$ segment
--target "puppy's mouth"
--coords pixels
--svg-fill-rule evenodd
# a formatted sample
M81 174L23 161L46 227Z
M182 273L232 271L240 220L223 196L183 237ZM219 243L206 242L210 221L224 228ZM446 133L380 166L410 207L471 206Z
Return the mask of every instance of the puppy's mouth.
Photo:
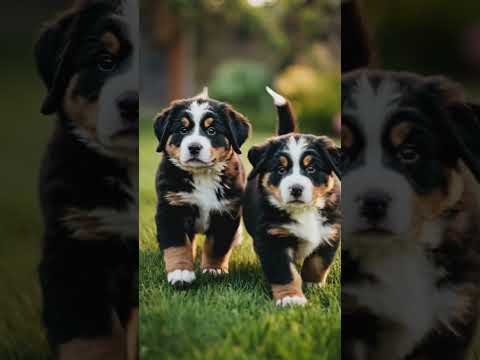
M206 162L197 158L191 158L184 162L185 167L186 166L195 167L208 167L212 166L212 163L210 162Z

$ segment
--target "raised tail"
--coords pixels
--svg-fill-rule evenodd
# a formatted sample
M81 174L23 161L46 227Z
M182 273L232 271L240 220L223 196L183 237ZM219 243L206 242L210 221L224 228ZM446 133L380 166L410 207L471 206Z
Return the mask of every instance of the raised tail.
M266 90L273 99L275 105L277 109L278 125L277 131L277 135L282 135L294 132L297 130L296 125L296 118L290 105L289 101L279 94L274 91L269 87L267 85Z

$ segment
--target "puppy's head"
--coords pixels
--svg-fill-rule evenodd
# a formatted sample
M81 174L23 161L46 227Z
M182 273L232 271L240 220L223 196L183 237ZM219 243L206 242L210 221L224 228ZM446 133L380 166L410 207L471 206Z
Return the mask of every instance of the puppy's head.
M334 172L340 177L339 167L340 155L339 150L333 141L329 138L310 135L289 134L271 139L262 145L254 146L249 152L248 157L254 169L249 177L250 180L259 175L259 183L263 191L272 205L287 211L293 211L308 208L321 206L321 202L324 195L333 189L335 183Z
M157 116L154 123L155 133L159 141L158 152L165 151L169 158L174 164L187 171L193 171L207 169L223 163L231 157L234 151L240 154L240 148L249 135L250 127L248 120L229 105L215 100L203 97L193 98L174 102Z
M473 137L480 131L473 109L464 103L462 92L458 86L441 77L423 77L411 74L382 72L355 72L344 77L342 81L342 164L344 192L342 198L344 217L342 228L344 241L348 247L349 241L361 239L377 243L381 239L415 239L415 232L423 222L436 219L459 201L463 193L462 161L478 178L480 167L474 155L479 150Z
M46 26L35 47L36 60L40 74L46 85L48 93L42 107L42 113L47 114L58 113L66 126L85 143L98 151L111 156L136 160L138 145L138 79L139 61L138 50L138 5L136 0L100 1L91 0L82 2L62 15L56 20Z

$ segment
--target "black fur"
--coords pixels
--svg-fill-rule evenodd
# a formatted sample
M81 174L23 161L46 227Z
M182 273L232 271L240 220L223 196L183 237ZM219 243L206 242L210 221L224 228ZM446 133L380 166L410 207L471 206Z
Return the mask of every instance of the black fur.
M475 139L480 133L477 106L466 103L460 86L443 77L426 77L414 74L382 71L357 71L344 76L342 80L342 119L344 130L349 129L353 136L347 147L342 146L343 158L342 170L345 179L356 171L368 165L366 161L368 149L377 139L368 138L368 122L355 112L358 105L352 100L360 80L370 82L375 92L388 80L398 86L396 103L383 119L377 119L382 122L380 158L384 167L406 181L411 188L413 194L420 199L433 193L448 194L449 175L453 171L463 175L458 162L463 161L479 181L479 147ZM425 243L411 235L403 235L405 239L395 239L395 242L406 241L417 242L418 250L434 270L432 298L448 290L460 298L463 305L458 313L450 314L450 327L439 321L410 349L402 348L395 351L406 351L401 359L432 359L437 358L464 359L473 338L478 319L477 303L480 298L480 256L477 200L472 195L462 196L456 203L445 209L429 223L437 229L439 235L433 235ZM399 319L390 314L379 316L375 306L367 307L352 295L354 289L362 288L365 293L371 287L373 302L376 294L383 301L382 294L391 284L383 284L384 275L372 271L368 256L359 256L359 250L365 252L365 243L357 248L355 243L362 238L343 233L344 245L342 249L342 289L349 289L342 296L342 358L355 360L354 350L362 347L367 358L372 357L376 350L382 347L382 335L395 334L389 340L393 345L399 326L396 321L413 323L415 319ZM391 130L401 122L413 125L400 144L394 144L389 135ZM379 263L382 255L376 246L387 240L372 234L371 244ZM406 148L415 150L415 161L405 162L403 152ZM417 305L405 294L404 304L414 309ZM464 182L462 191L471 191L472 184ZM413 208L409 210L416 220L423 221ZM355 181L361 182L360 175L356 176ZM351 186L344 191L356 191ZM441 207L440 200L434 205Z
M99 232L98 223L86 216L89 212L101 209L122 214L131 210L135 222L138 206L136 198L136 184L130 182L139 171L136 164L102 155L87 145L71 132L75 123L67 114L63 105L66 89L74 75L78 75L78 81L74 94L92 104L98 102L99 93L107 79L117 73L100 73L96 62L100 47L100 34L110 28L110 16L119 13L119 1L93 1L84 6L79 6L69 10L45 28L35 46L35 56L39 72L46 85L48 93L41 110L45 114L57 113L56 127L42 163L39 188L45 229L43 241L42 258L39 269L43 300L43 317L49 340L54 348L75 338L91 339L112 334L112 316L117 316L125 326L132 309L138 306L138 238L135 224L128 234L113 230ZM73 213L79 215L74 222L68 219ZM77 231L84 231L81 240ZM121 69L122 59L118 58L118 64Z
M155 119L154 130L159 141L158 152L164 152L156 177L156 185L158 200L156 217L157 233L157 239L161 249L166 249L185 245L187 241L193 241L195 234L203 233L214 239L212 256L219 257L226 255L231 248L240 223L241 211L240 199L245 187L245 176L243 166L239 156L241 146L249 135L250 127L247 119L228 105L211 99L204 99L194 98L174 102ZM178 166L178 159L172 158L173 154L168 153L167 146L180 148L185 137L191 134L195 125L188 111L189 107L194 102L202 104L208 102L209 110L202 120L199 135L208 141L214 151L222 152L224 159L216 159L216 163L222 161L226 163L222 170L218 170L219 188L215 195L217 200L227 204L222 210L210 211L208 224L199 224L202 204L192 203L172 204L168 199L168 194L192 193L194 189L195 170ZM209 129L202 126L208 118L214 119L215 134L206 133ZM181 119L190 119L187 128ZM217 175L212 175L213 180Z
M324 184L328 177L333 176L334 171L331 160L325 156L332 143L324 137L318 137L311 135L291 134L273 138L260 146L253 147L249 152L249 159L254 169L250 173L244 198L244 220L246 228L254 240L255 249L259 257L266 276L270 283L283 285L291 282L293 279L290 266L294 261L287 250L291 249L295 252L303 240L293 236L279 236L270 234L270 230L288 224L295 223L288 211L273 205L268 199L270 195L262 184L265 174L269 173L269 183L273 186L278 186L282 178L290 174L291 168L282 174L276 172L280 154L284 153L287 143L292 136L297 139L303 138L308 144L304 154L314 156L313 166L318 166L318 170L313 175L309 175L315 187ZM324 196L325 206L316 210L325 219L322 225L339 226L340 218L340 191L338 183ZM326 268L332 263L340 240L338 236L333 236L328 243L322 242L309 256L320 255Z

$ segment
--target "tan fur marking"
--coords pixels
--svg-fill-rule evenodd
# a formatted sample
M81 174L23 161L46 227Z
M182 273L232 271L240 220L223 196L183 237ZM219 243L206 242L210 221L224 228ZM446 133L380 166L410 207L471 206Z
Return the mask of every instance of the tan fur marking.
M190 124L190 122L188 118L184 117L181 120L181 122L183 126L188 128Z
M394 126L390 133L390 139L393 145L396 146L403 144L407 137L410 133L414 125L410 122L402 122Z
M213 247L215 239L211 237L207 237L205 240L202 256L201 265L201 270L210 269L215 269L220 270L225 273L228 273L229 267L229 261L232 251L231 247L228 252L222 257L214 257L212 253L213 253ZM236 236L240 236L239 235L238 231Z
M101 41L109 52L115 55L119 55L121 48L121 44L117 36L111 32L108 32L101 36Z
M333 189L335 185L335 181L333 177L329 176L326 183L316 187L314 187L313 194L313 199L315 203L323 197Z
M291 236L291 232L286 229L282 227L273 227L268 230L268 233L273 236L286 237Z
M288 296L290 297L297 296L304 297L302 289L302 280L298 272L293 264L291 266L291 270L293 278L293 281L288 284L283 285L275 284L271 284L273 297L275 301L282 299Z
M283 167L287 167L288 165L288 158L284 156L280 156L279 159L279 164Z
M452 170L448 175L448 188L445 192L443 189L439 189L426 196L418 196L416 199L416 213L420 215L424 219L433 219L437 217L446 210L454 206L460 199L464 190L464 184L461 175L456 171Z
M301 274L303 281L314 283L325 284L327 278L330 271L331 266L326 267L323 260L320 256L311 256L305 260L301 272Z
M167 140L167 144L165 148L166 153L171 157L178 160L180 157L180 148L171 143L172 136L171 134Z
M269 179L271 175L270 173L267 173L262 180L262 185L268 193L272 195L277 201L282 202L281 193L279 188L269 184Z
M175 206L182 206L188 203L184 200L183 196L175 192L167 192L164 196L164 198L170 205Z
M164 255L165 269L167 273L172 272L176 270L185 270L194 271L194 253L192 244L187 244L180 247L171 247L164 250Z
M309 155L307 156L303 159L303 164L305 167L309 166L313 159L313 156Z
M134 308L130 314L128 322L126 326L127 355L127 360L138 360L139 358L139 313L138 308Z
M98 240L104 238L108 235L108 232L100 230L101 226L101 223L97 217L91 215L86 211L79 210L79 209L72 208L67 210L62 220L68 229L73 232L72 236L76 239L81 240Z
M87 359L106 360L111 360L126 359L126 344L125 333L119 319L115 312L112 312L112 334L108 336L104 336L91 339L83 339L77 338L60 345L58 351L58 360L83 360Z
M74 94L78 84L79 78L78 74L72 77L66 90L64 101L64 109L69 118L80 128L86 131L91 138L96 139L96 116L98 108L97 102L90 102L86 99L80 96Z
M225 147L217 148L211 147L210 149L211 157L215 162L222 161L227 161L231 159L233 155L233 150L231 147L223 148Z
M208 128L213 124L214 120L212 117L207 118L204 122L203 126L205 127L203 128Z
M342 125L341 130L341 146L347 148L349 148L353 146L354 138L353 140L353 135L352 131L347 127L348 126Z

